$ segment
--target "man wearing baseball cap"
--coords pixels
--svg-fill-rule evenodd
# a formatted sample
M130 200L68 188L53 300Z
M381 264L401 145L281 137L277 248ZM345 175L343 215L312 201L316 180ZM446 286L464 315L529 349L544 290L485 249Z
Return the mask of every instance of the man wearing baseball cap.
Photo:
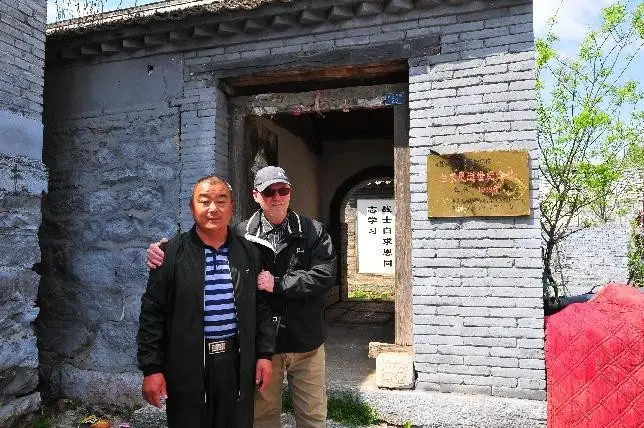
M274 324L277 331L276 347L273 359L273 376L268 388L258 392L255 403L255 428L273 428L281 426L281 385L286 371L297 428L321 428L326 426L327 402L325 379L325 357L324 342L326 338L325 313L325 294L335 283L337 263L330 236L319 222L300 215L290 209L291 184L285 171L281 167L269 166L256 171L252 196L261 208L248 220L238 225L236 231L271 256L274 262L269 271L262 271L258 277L258 289L269 293ZM163 262L163 254L157 244L152 244L148 250L148 265L153 269Z

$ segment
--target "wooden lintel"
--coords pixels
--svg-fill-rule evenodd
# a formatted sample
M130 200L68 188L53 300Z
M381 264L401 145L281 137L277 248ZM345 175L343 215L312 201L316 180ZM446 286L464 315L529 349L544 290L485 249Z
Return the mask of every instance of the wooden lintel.
M217 35L216 29L212 27L204 26L195 26L192 33L192 36L196 38L200 38L213 37Z
M267 85L295 82L318 81L339 80L343 79L356 78L367 79L380 76L388 75L406 70L407 66L406 61L392 61L388 62L380 62L357 66L331 67L321 69L308 67L284 70L273 72L228 78L226 81L231 87L243 87Z
M349 20L353 18L353 12L351 8L346 6L334 5L330 10L327 18L331 21L340 21Z
M378 4L370 2L363 2L358 5L356 11L356 15L363 17L374 16L380 14L382 11L382 7Z
M143 43L138 39L123 39L122 42L123 49L128 50L130 50L139 49L143 47Z
M296 25L295 17L288 15L275 15L271 20L270 25L272 29L278 30L282 30L291 28Z
M104 53L113 53L120 52L122 48L121 47L121 46L114 42L104 42L100 44L101 51Z
M94 56L99 54L100 52L98 48L90 46L82 46L81 45L80 50L81 55L86 56Z
M254 19L247 19L244 23L244 31L250 33L254 33L262 31L266 29L267 28L267 24L264 20Z
M325 17L319 11L304 10L299 16L298 22L303 25L312 25L321 23L325 21Z
M306 113L320 113L330 111L337 111L345 109L365 109L386 107L385 102L386 95L393 92L406 91L406 85L380 85L332 89L294 93L266 94L231 98L230 103L235 115L255 115L260 116L273 115L281 113L301 114Z
M314 54L296 52L269 56L259 64L256 59L246 59L224 63L218 62L191 65L187 67L189 73L195 78L201 78L201 73L214 74L218 78L229 78L233 76L256 75L265 72L273 72L280 70L293 69L295 63L298 69L321 69L333 67L361 65L390 61L407 60L411 57L433 55L440 53L440 37L436 35L429 35L421 38L402 41L386 42L359 49L351 48L341 48Z
M389 13L399 13L408 11L413 9L414 6L412 0L389 0L384 10Z

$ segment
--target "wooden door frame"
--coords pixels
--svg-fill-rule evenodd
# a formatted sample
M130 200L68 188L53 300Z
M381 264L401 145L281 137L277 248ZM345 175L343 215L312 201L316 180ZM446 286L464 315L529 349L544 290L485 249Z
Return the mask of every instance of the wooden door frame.
M269 116L285 113L320 113L350 109L373 108L390 108L386 102L389 93L408 93L408 85L392 84L388 85L362 86L295 93L273 93L229 98L230 125L229 142L229 167L233 195L236 202L236 216L238 221L250 217L252 209L247 202L248 198L247 192L252 188L247 172L243 166L247 165L249 155L245 137L246 122L250 116ZM395 303L396 309L395 336L397 345L411 345L413 341L413 323L411 265L411 238L409 150L409 112L406 95L402 103L394 105L394 192L396 211L396 246Z

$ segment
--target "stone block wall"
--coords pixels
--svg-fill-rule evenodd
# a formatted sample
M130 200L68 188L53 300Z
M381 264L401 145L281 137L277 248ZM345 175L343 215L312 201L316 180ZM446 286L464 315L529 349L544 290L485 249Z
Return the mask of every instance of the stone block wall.
M442 56L410 58L410 119L412 242L414 333L419 387L431 390L487 394L498 396L545 400L545 373L543 347L543 322L538 195L538 155L535 126L535 78L532 39L532 4L526 4L455 17L455 22L445 28L442 38ZM445 153L512 149L529 150L532 171L531 212L530 217L500 218L427 219L427 202L427 160L430 150Z
M41 222L41 196L47 189L47 172L42 162L42 101L46 5L45 1L0 0L0 104L0 427L26 422L40 405L40 394L35 391L38 384L38 352L33 322L38 314L36 299L39 284L38 265L40 258L38 232Z
M37 324L41 356L41 370L46 391L54 395L81 398L90 402L127 403L139 402L141 376L136 367L136 337L141 296L147 281L148 272L145 262L144 247L162 237L171 237L177 232L180 206L179 191L178 109L166 106L104 110L73 118L60 118L48 123L43 161L50 167L49 193L43 202L42 255L42 284L39 294L41 312Z

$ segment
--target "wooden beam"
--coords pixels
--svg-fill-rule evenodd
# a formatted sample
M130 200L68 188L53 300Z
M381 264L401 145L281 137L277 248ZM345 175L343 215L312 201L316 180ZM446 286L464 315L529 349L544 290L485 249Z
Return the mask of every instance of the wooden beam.
M336 80L352 78L358 78L367 79L404 71L408 68L406 61L392 61L390 62L381 62L359 66L333 67L321 69L306 67L308 68L299 68L266 73L235 77L225 79L230 86L238 88L251 86L270 85L283 83Z
M214 75L218 78L235 76L259 74L267 71L273 72L277 70L291 69L295 66L304 69L309 68L322 69L331 67L359 65L398 60L419 56L440 54L440 37L436 35L430 35L419 38L375 44L360 49L350 48L335 49L314 54L303 52L297 52L280 55L273 55L268 57L259 64L256 59L247 59L223 63L216 61L204 64L197 64L186 67L192 78L202 79L201 73L205 73L210 76Z
M411 265L411 220L410 205L411 201L410 194L410 160L409 137L409 111L406 99L405 104L394 106L394 191L396 216L395 221L395 265L396 269L395 278L395 345L408 346L413 345L413 315Z
M330 111L337 111L345 109L376 108L386 107L385 98L388 93L406 91L406 85L377 85L369 86L333 89L295 93L265 94L231 98L230 105L235 115L247 115L268 116L281 113L314 113Z
M247 191L249 184L247 177L247 172L245 167L247 163L245 136L245 127L246 117L242 115L233 114L230 119L229 138L229 167L231 182L231 186L233 190L233 198L235 202L235 220L238 222L245 220L250 216L250 207L247 202L248 196Z

